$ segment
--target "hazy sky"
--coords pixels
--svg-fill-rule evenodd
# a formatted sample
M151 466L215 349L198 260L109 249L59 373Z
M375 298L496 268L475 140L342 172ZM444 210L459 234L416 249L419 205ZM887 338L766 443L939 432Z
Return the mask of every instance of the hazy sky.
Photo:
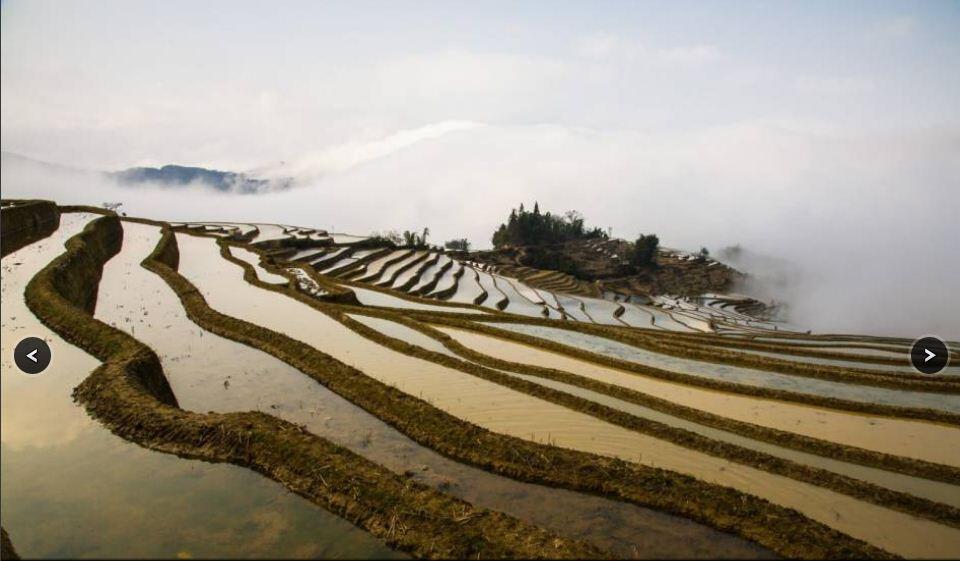
M472 2L31 2L2 2L1 149L79 168L105 169L178 163L297 178L301 187L292 192L237 200L192 191L177 197L147 189L131 195L94 181L18 180L4 168L3 196L34 194L80 201L123 200L132 211L167 218L274 220L352 231L430 226L438 238L466 235L481 246L512 205L536 199L552 210L580 209L590 221L625 237L656 230L669 246L717 248L735 242L798 262L805 272L794 288L797 314L825 328L846 329L888 322L914 330L939 329L960 337L957 252L960 179L960 2Z

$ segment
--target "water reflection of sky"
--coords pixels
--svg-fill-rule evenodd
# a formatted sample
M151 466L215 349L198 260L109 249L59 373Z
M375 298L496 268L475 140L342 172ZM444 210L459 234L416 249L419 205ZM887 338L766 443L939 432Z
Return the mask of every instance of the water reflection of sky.
M83 227L84 217L64 215L60 230L52 236L3 258L2 293L2 443L0 447L0 493L4 525L20 554L29 557L319 557L378 558L399 556L368 534L254 472L236 466L190 461L140 448L111 434L71 400L71 390L99 364L94 358L68 344L47 329L27 309L21 297L26 283L43 265L62 251L62 242ZM13 347L26 335L43 337L51 346L53 361L43 373L31 376L18 372L12 360Z

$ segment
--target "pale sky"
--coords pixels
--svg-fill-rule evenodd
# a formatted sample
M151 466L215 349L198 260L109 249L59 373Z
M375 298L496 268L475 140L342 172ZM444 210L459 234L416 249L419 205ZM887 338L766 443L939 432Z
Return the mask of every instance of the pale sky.
M77 203L119 199L133 212L171 219L280 221L364 233L374 230L430 227L439 240L466 235L480 247L513 205L534 200L555 211L577 208L592 222L626 238L655 230L667 244L692 249L737 243L798 262L808 273L795 298L804 315L838 330L894 320L914 331L930 326L960 335L960 267L955 256L960 202L960 2L778 2L132 2L48 2L3 1L0 59L1 150L79 168L99 170L172 163L295 177L300 187L289 193L230 199L193 190L176 196L147 188L134 194L92 181L19 180L4 165L3 196L46 196Z
M682 131L750 122L818 131L863 131L958 127L960 116L960 2L568 2L278 2L30 2L4 1L2 9L2 149L58 162L97 167L176 162L246 169L296 159L312 150L356 140L371 139L448 120L468 120L497 125L551 124L601 130Z

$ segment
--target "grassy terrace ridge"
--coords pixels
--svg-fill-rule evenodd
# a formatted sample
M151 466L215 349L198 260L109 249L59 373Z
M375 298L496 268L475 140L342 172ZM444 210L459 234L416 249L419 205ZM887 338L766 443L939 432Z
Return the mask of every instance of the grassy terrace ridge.
M4 559L18 560L20 558L15 549L5 528L0 527L0 556Z
M679 357L746 367L756 369L842 382L850 382L886 388L948 393L960 393L960 380L938 378L934 379L920 374L903 373L830 365L819 365L770 357L760 357L746 353L739 353L713 347L726 347L762 350L781 351L779 347L746 342L712 334L673 332L623 325L627 337L603 335L630 344L654 351ZM790 349L785 351L790 354L898 365L904 363L894 358L874 357L838 353L794 352ZM511 314L504 317L506 321L534 323L578 331L578 324ZM414 294L409 294L401 290L392 290L387 286L362 283L353 284L342 278L344 284L377 290L413 302L427 303ZM621 326L587 324L589 328L616 328ZM447 294L437 295L442 298L448 297L455 292L456 283ZM951 363L960 362L960 357L955 357ZM277 258L271 257L270 261L275 262ZM453 306L467 305L448 303ZM441 299L435 303L445 304ZM485 312L493 309L484 307ZM623 314L622 307L618 311Z
M344 313L326 312L354 331L389 348L464 372L509 388L592 416L615 425L679 445L755 468L823 487L869 502L960 528L960 509L884 488L825 470L800 464L764 453L708 438L689 431L632 415L577 396L505 375L491 368L500 368L562 381L559 376L543 375L545 370L491 358L460 345L444 334L418 322L408 320L394 313L373 313L358 310L350 312L398 322L440 341L449 349L471 362L466 362L386 336L350 318Z
M901 356L849 353L831 351L829 347L812 347L785 345L779 345L772 343L742 342L738 340L725 340L695 341L699 344L707 343L709 352L717 352L721 349L748 350L777 353L787 355L859 362L862 366L845 366L825 365L855 373L901 380L924 381L946 385L956 385L960 393L960 379L938 378L909 371L910 365L908 357L909 349L904 349ZM901 367L905 370L895 372L886 370L871 369L872 364ZM771 364L787 363L782 366L788 368L795 362L789 358L779 359L772 359ZM960 361L952 356L949 365L960 366ZM860 346L842 348L852 348L877 349L877 347ZM709 349L716 346L717 350ZM735 355L735 359L741 355Z
M354 269L348 272L346 276L354 280L361 281L361 279L368 280L371 284L387 269L393 265L407 259L415 251L411 249L388 249L388 252L379 253L380 257L395 253L399 254L385 261L376 273L369 273L366 266L362 269Z
M953 484L960 483L960 470L953 467L861 449L724 418L624 388L557 371L513 364L520 371L572 384L704 424L782 446L858 464ZM476 323L491 321L506 321L564 327L576 331L578 326L587 327L589 333L604 336L611 327L569 322L558 322L504 313L475 305L435 302L360 283L347 282L417 303L446 304L452 307L467 307L488 312L484 315L470 315L469 319L462 314L416 310L393 311L381 308L363 307L345 311L371 315L371 309L391 314L389 318L404 322L409 318L426 323L437 323L464 328L501 338L542 348L578 359L649 376L650 367L628 363L626 369L618 360L579 349ZM918 410L858 403L803 395L799 400L790 398L798 394L777 390L755 393L754 387L722 382L717 382L706 387L785 401L799 401L805 404L813 399L813 405L843 409L852 409L856 412L896 417L905 410L910 413ZM262 264L268 271L285 274L262 255ZM687 383L685 378L695 378L691 385L702 386L695 377L678 374L681 383ZM309 304L314 300L307 295L297 295ZM445 345L447 337L438 333L427 333L438 336ZM237 245L224 239L221 245ZM420 324L409 325L420 331ZM930 410L926 415L940 413Z
M318 353L312 347L258 326L254 327L281 341L279 346L256 346L316 378L327 387L391 425L418 442L454 459L513 478L593 493L685 516L726 531L732 531L786 556L815 557L838 555L824 552L838 546L847 554L860 555L848 551L851 542L872 547L809 519L794 511L732 489L711 484L678 473L576 451L561 449L491 432L452 416L423 401L379 382L340 362L341 369L354 372L343 385L333 382L334 370L329 367L318 372L302 361L304 354ZM223 257L243 268L245 280L253 285L294 298L334 318L378 343L402 352L472 373L483 372L503 376L488 369L423 349L383 335L345 317L346 313L364 313L372 308L331 307L292 289L259 281L253 266L230 255L228 241L218 239ZM924 512L933 506L936 518L953 519L957 513L924 500L907 507L913 497L896 499L907 511ZM784 516L797 517L790 528L801 535L790 537L770 532L770 520L784 520ZM809 542L808 532L819 534L829 541ZM282 347L300 348L292 358ZM262 261L268 272L282 272ZM819 553L804 550L814 546ZM538 392L545 388L530 384ZM377 388L364 390L357 385ZM401 317L388 312L386 317ZM385 404L380 396L390 397ZM236 340L252 344L248 339Z
M365 272L368 264L388 254L392 250L388 248L380 248L366 256L357 260L356 262L345 265L332 276L338 277L338 280L352 277L354 275L362 276Z
M708 346L691 346L685 343L722 340L730 346L738 345L739 341L710 334L701 334L670 332L642 327L615 326L552 320L527 316L521 316L475 305L475 308L489 313L482 321L502 321L550 326L605 337L652 351L679 357L734 365L780 373L834 381L855 383L887 388L946 393L960 393L960 380L932 379L927 376L825 365L820 365L733 352ZM471 305L429 299L379 286L338 278L339 283L374 290L416 303L464 308ZM455 292L457 284L453 285L449 293ZM731 386L744 387L739 384L724 383ZM273 259L267 257L267 263L275 263ZM959 417L949 422L960 423ZM848 355L838 358L851 359Z
M951 483L960 483L960 470L947 466L865 450L728 419L634 391L560 371L504 361L473 351L425 324L389 310L365 307L336 313L322 310L362 335L395 350L466 372L499 384L596 417L616 425L750 466L821 486L883 506L894 508L960 528L960 509L881 488L823 470L802 465L731 444L723 443L597 404L588 400L517 379L476 365L516 372L567 383L745 436L832 458ZM446 348L470 362L463 362L383 335L347 317L346 312L394 321L440 341Z
M724 363L742 362L751 367L756 364L755 355L723 353L726 348L765 351L800 356L805 356L907 367L909 366L906 356L909 352L909 348L905 348L901 357L832 352L826 349L831 347L800 346L762 342L707 333L664 332L661 339L681 344L690 343L707 346L698 348L703 356L719 356ZM777 368L777 371L813 376L817 371L834 375L850 372L854 374L902 380L926 382L946 386L955 386L960 394L960 380L937 378L910 372L893 372L881 370L871 370L868 363L861 367L854 367L830 365L817 365L770 357L764 357L767 367L757 366L755 368L768 369ZM875 345L856 345L851 347L870 349L889 350ZM953 358L950 363L955 366L959 359ZM715 349L711 347L723 347L724 349Z
M817 365L762 356L731 352L724 349L715 349L710 346L695 346L689 344L703 337L718 337L714 335L670 332L642 327L632 327L594 324L582 322L558 322L542 318L504 314L497 317L477 317L482 322L523 323L557 328L602 337L651 351L683 358L734 365L791 375L894 389L955 394L960 393L960 380L939 378L935 379L925 376L849 368L832 365ZM588 360L600 361L619 360L593 353L587 353ZM948 417L935 419L960 425L960 417L947 413ZM746 386L716 381L704 381L710 383L731 384L731 391L741 391L734 388ZM615 366L620 369L641 366L635 363L620 361L628 366ZM698 385L698 381L690 380L691 385ZM675 376L686 376L678 373L670 373Z
M33 313L56 333L104 362L74 390L75 398L117 435L152 449L184 457L247 466L284 484L287 488L354 523L395 548L422 557L596 557L602 553L588 544L562 538L498 512L481 509L395 474L370 461L311 433L299 426L259 412L198 414L179 409L155 353L136 339L97 320L91 315L103 264L120 250L124 232L117 216L105 216L92 221L85 230L67 242L67 251L52 261L31 280L26 291L26 301ZM165 278L177 278L169 264L177 262L175 239L167 228L160 243L144 264ZM187 298L203 300L196 290L187 289Z
M468 269L462 264L458 264L458 268L453 274L454 281L449 288L445 289L430 296L430 298L436 299L436 302L446 304L445 300L453 296L458 289L460 280ZM449 264L451 268L454 266L454 262L452 260ZM420 295L426 297L428 293Z
M209 461L228 461L253 468L387 541L390 546L421 556L594 556L604 554L584 543L566 540L503 514L480 509L405 479L295 425L262 413L198 414L179 410L156 355L139 341L91 317L102 264L119 250L123 233L116 215L96 220L68 243L67 252L44 268L28 286L27 304L46 324L39 299L51 300L45 309L51 329L105 361L74 393L92 414L118 434L150 448ZM536 443L487 431L378 381L312 347L268 329L212 310L194 286L176 271L179 259L173 230L162 222L132 219L163 227L162 239L142 265L160 276L177 294L192 321L207 330L274 355L422 444L455 460L517 479L591 493L680 515L747 538L788 557L889 557L888 553L768 501L678 473ZM471 306L424 299L353 281L342 282L422 304L483 310L483 316L358 306L354 293L305 265L272 258L261 248L188 230L191 235L216 239L223 257L241 267L247 283L301 301L382 346L471 374L632 430L730 460L820 486L899 511L960 528L959 509L711 439L491 370L501 368L589 387L592 381L566 373L500 361L472 351L426 324L433 323L465 328L545 348L543 341L470 321L512 321L568 328L562 324ZM815 453L846 453L899 471L957 483L958 470L805 438L805 446L832 445ZM298 291L296 282L276 286L258 280L254 266L229 254L232 245L258 252L265 270L295 280L286 267L298 267L324 288L337 288L336 298L312 297ZM350 312L399 322L435 339L466 360L427 350L384 335L346 316ZM591 389L650 406L650 396L594 382ZM776 432L742 422L736 431L761 431L772 442ZM579 350L560 345L563 353L578 358ZM406 266L426 268L426 255ZM609 329L621 335L629 330L606 326L583 326ZM687 409L664 401L658 406ZM692 409L683 415L710 415Z
M717 390L868 414L933 421L960 426L960 415L942 411L865 403L709 379L660 369L601 355L542 339L524 338L527 343L598 364L684 384ZM420 298L413 295L400 293L382 287L338 279L342 284L379 291L414 303L477 309L488 313L471 315L467 328L518 340L521 335L513 333L507 334L503 331L469 322L500 322L523 323L553 327L604 337L657 352L668 352L660 346L651 346L650 340L666 332L633 327L625 327L558 321L512 314L475 305L459 304ZM793 371L774 370L787 375L803 372L810 377L844 382L865 383L855 372L835 367L823 367L783 360ZM954 393L957 382L949 381L931 386L906 380L899 384L892 378L893 389ZM404 314L431 322L455 322L463 319L463 314L420 310L403 310ZM766 370L773 370L765 361L765 357L750 357L750 362L741 365ZM283 271L266 258L263 262L268 270L282 275ZM240 246L224 239L223 243ZM883 387L889 387L886 382L878 382ZM853 378L843 374L852 372ZM833 376L839 373L841 380Z
M721 338L710 343L716 346L725 346L762 351L770 351L793 355L845 360L854 360L860 362L878 364L902 366L909 366L907 356L910 352L909 346L896 348L891 346L884 346L867 342L856 342L840 345L842 341L834 340L804 343L793 342L777 344L772 341L757 341L753 339L737 339ZM866 354L844 353L831 351L832 348L842 348L887 351L901 353L901 357ZM951 355L949 365L954 366L960 366L960 357L955 352Z
M495 313L502 311L475 305L476 308L490 313L482 321L502 321L555 327L604 337L649 350L682 358L690 358L707 362L714 362L812 378L869 385L883 388L960 394L960 380L934 379L924 375L844 367L833 365L819 365L734 352L703 345L690 346L689 342L706 343L721 339L729 346L737 346L740 341L709 334L671 332L640 327L601 325L578 322L559 322L549 319L505 313ZM442 300L425 300L418 296L380 286L338 278L342 284L374 290L412 302L434 305L444 305L463 308L471 305L446 302ZM859 358L838 354L826 358ZM268 255L267 263L276 263ZM450 290L451 294L456 291L456 283ZM959 417L951 421L945 421L960 423Z
M453 259L448 259L440 268L436 270L431 278L416 291L415 295L420 296L425 296L434 290L442 277L453 267L455 263ZM417 286L416 282L408 288L405 285L400 292L406 293L415 286ZM424 271L418 271L417 278L420 279ZM439 262L440 255L438 253L436 262ZM455 279L454 286L457 284Z
M337 278L335 282L348 287L355 287L378 292L409 302L437 307L449 307L452 314L463 315L453 311L457 309L470 309L484 312L491 317L498 318L507 317L503 312L482 306L476 303L472 304L466 303L456 303L432 298L426 298L390 289L386 287L369 284L350 279ZM278 266L267 256L262 262L267 270L282 275L282 268ZM457 280L468 270L464 268L457 274ZM457 282L451 288L451 293L456 291ZM230 245L244 246L240 244L228 243ZM472 314L472 316L479 316L482 314ZM482 302L484 299L477 298Z
M514 339L537 347L616 369L687 385L722 391L859 413L898 418L922 420L960 426L960 414L930 409L877 404L845 400L837 398L741 384L671 371L591 352L545 339L528 336L484 325L485 322L503 321L503 318L492 319L481 316L471 317L471 321L466 322L460 317L449 314L418 310L410 310L403 313L421 320L449 325L453 327L461 327L507 339ZM641 346L628 337L604 335L604 329L621 329L616 327L587 324L582 322L551 324L536 318L510 316L507 321L515 323L526 323L558 327L595 335L600 335L626 343Z
M0 256L5 256L19 249L48 236L58 229L60 221L60 211L56 204L50 201L40 200L14 200L4 199L0 218Z
M736 420L689 407L616 385L557 370L504 361L478 353L460 344L448 336L429 327L428 323L437 323L456 328L465 329L517 343L544 348L543 340L508 331L478 326L460 318L434 317L413 313L395 320L438 340L451 351L473 361L495 368L513 371L573 385L708 426L800 451L885 470L953 484L960 484L960 468L863 449ZM350 313L374 315L370 307ZM574 353L568 355L572 358L583 360Z
M411 257L415 257L412 261L404 264L391 272L389 277L387 279L374 283L385 288L390 288L401 274L414 267L422 267L424 262L428 261L430 257L430 252L424 252L420 255L415 254L420 250L415 250L413 253L406 256L405 260ZM384 273L386 271L381 271L381 278Z
M398 291L406 293L419 282L421 275L430 267L438 262L440 257L440 253L426 252L423 257L410 265L409 269L415 266L416 269L409 279L395 289ZM391 281L389 287L397 282L399 275L404 272L399 270Z

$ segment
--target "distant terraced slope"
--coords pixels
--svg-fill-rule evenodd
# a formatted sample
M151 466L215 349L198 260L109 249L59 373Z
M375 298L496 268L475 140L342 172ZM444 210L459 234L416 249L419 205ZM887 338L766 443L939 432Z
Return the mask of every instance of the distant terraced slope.
M666 294L696 295L709 292L727 292L743 277L741 273L715 260L667 248L660 248L657 259L657 266L636 271L628 262L632 244L620 239L589 238L573 240L551 245L510 247L472 253L471 258L499 269L536 287L590 296L598 296L607 291L627 297ZM576 271L572 274L535 268L535 263L552 262L564 264L563 271Z

